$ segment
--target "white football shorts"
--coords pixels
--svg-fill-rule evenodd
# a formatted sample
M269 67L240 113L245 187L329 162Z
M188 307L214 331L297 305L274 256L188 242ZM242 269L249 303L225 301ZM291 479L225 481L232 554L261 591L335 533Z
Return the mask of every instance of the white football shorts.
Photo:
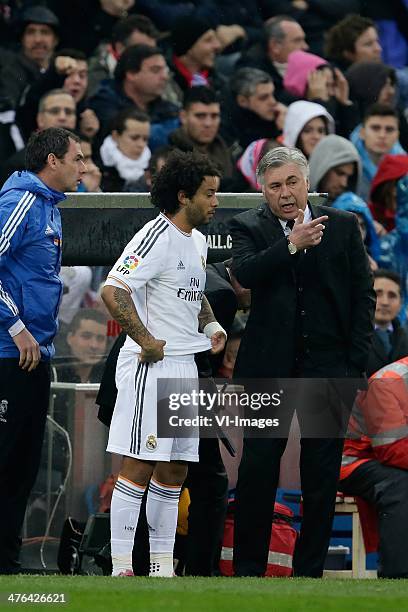
M157 438L157 379L171 379L173 392L175 388L173 379L177 379L176 387L178 392L191 392L193 384L198 390L198 374L193 355L165 356L163 360L155 363L141 363L136 353L123 348L119 354L116 371L116 384L118 393L109 432L107 451L113 453L150 461L185 461L198 462L199 437L180 438ZM191 416L198 414L198 408L191 407Z

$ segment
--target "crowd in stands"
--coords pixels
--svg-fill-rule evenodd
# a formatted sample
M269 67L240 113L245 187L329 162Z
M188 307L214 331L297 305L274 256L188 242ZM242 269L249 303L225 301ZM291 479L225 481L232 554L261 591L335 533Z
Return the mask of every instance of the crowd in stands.
M13 171L23 169L25 145L31 132L53 126L63 126L79 133L88 169L78 190L85 192L114 191L149 192L154 176L173 149L200 151L214 160L222 170L221 191L235 192L262 191L256 179L256 165L267 151L279 145L299 147L310 162L310 189L328 194L328 204L357 214L373 271L382 267L400 274L402 293L399 320L405 324L408 287L408 203L407 184L408 162L408 1L388 3L364 1L248 0L235 4L227 0L198 2L126 0L102 0L62 2L51 0L23 0L1 3L0 18L3 46L0 58L0 174L2 184ZM66 289L61 312L62 329L66 330L79 307L97 304L97 284L103 280L101 270L66 270Z
M408 288L408 195L406 189L408 166L408 1L385 3L364 1L248 0L234 4L228 0L195 2L127 0L93 0L86 3L25 0L1 3L0 18L3 46L0 61L0 174L2 184L13 171L23 169L25 144L31 132L53 126L63 126L79 133L88 169L78 190L85 192L114 191L149 192L154 176L173 149L200 151L214 160L222 170L221 192L262 191L256 179L256 165L267 151L279 145L299 147L310 161L310 189L328 194L328 204L357 214L373 271L379 267L393 270L401 276L402 304L398 318L405 323ZM102 270L67 271L67 287L61 310L62 329L67 327L80 306L94 305Z

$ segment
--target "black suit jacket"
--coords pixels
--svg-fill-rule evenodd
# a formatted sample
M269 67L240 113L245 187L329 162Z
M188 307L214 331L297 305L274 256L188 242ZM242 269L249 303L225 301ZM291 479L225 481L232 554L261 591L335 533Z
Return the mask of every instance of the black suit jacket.
M238 307L238 301L230 279L229 274L223 261L222 262L207 265L206 274L206 279L205 294L210 304L216 319L229 335ZM221 367L225 350L216 355L209 355L209 361L211 368L212 376L216 377L219 369ZM207 356L207 353L202 354Z
M367 376L370 376L383 367L404 357L408 356L408 332L401 326L399 321L396 318L393 322L393 331L390 338L392 347L391 354L387 355L384 344L378 335L375 330L372 340L372 345L369 354L367 369Z
M234 272L238 280L243 286L251 289L251 310L240 348L234 372L235 376L252 378L289 377L293 375L296 353L296 339L295 335L297 302L296 259L300 255L290 255L281 225L265 203L258 208L247 211L233 218L230 223L233 243ZM322 299L329 300L333 317L321 321L319 312L312 313L323 331L333 324L333 318L340 323L345 349L339 352L339 347L326 346L322 355L311 355L312 361L319 358L322 366L319 370L321 376L358 376L365 371L371 340L376 297L373 288L372 276L356 218L353 214L323 206L310 206L313 218L323 215L329 216L322 241L318 246L313 247ZM338 362L348 366L346 372L344 366L337 372L335 367L324 369L324 363L334 365Z

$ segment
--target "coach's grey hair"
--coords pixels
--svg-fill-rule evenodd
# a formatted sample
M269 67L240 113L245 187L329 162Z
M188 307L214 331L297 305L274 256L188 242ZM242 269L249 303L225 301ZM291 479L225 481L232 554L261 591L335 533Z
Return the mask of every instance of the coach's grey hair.
M272 82L272 79L269 74L261 70L254 68L241 68L235 73L230 82L230 88L234 97L241 95L248 97L252 95L256 92L256 87L260 84L267 84Z
M264 35L266 40L273 39L279 42L283 42L286 36L286 34L282 28L282 22L293 22L298 23L295 19L289 16L285 15L278 15L269 18L264 24Z
M265 154L262 158L257 167L256 173L257 175L258 183L262 185L264 184L264 176L267 169L279 167L291 163L296 164L300 169L305 179L309 179L309 166L306 158L302 152L298 149L293 147L276 147Z

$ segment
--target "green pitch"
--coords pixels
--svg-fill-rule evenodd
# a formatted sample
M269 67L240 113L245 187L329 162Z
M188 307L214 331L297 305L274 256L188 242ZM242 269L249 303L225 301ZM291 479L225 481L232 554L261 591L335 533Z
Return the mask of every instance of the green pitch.
M148 612L292 612L302 611L349 612L386 611L399 612L408 609L408 581L359 580L263 579L199 578L152 579L142 578L112 578L92 576L69 577L53 576L20 576L12 577L0 576L0 610L24 609L47 610L54 612L61 610L92 612L96 610L111 612L117 611ZM9 593L40 594L64 594L68 603L8 603Z

